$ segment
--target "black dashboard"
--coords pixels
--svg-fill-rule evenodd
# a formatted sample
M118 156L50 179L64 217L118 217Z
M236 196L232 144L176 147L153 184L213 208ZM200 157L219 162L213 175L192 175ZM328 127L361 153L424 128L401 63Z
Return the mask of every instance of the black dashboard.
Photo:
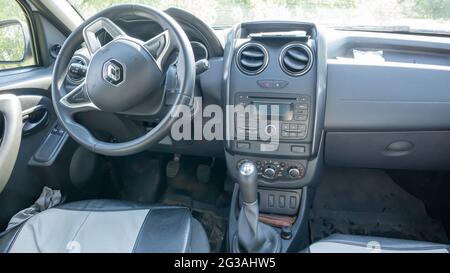
M231 174L235 178L237 168L242 160L251 159L258 163L260 186L271 188L298 189L311 183L323 165L376 168L415 169L450 169L448 158L450 154L450 38L400 34L342 31L319 28L314 23L294 22L272 22L268 21L242 23L228 30L224 43L219 37L219 33L189 13L175 9L168 9L168 13L178 21L189 37L197 60L208 58L209 69L197 77L196 95L202 98L203 108L209 105L233 106L266 104L279 106L283 113L280 124L274 125L269 124L259 132L250 126L236 127L224 119L227 130L233 130L236 137L227 140L199 141L174 141L168 136L152 149L158 151L206 156L225 157ZM118 23L129 35L145 40L161 32L160 28L151 22L135 18L122 18ZM120 136L124 130L138 134L151 125L153 120L135 120L131 123L123 121L121 117L113 117L121 126L108 126ZM273 147L261 138L264 133L268 135L276 133L280 139L279 146ZM256 137L250 140L244 138L251 135Z

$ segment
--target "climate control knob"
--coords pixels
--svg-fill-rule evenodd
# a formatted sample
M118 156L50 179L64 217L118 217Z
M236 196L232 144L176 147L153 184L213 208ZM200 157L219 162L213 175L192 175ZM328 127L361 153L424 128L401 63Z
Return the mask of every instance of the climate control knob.
M289 177L295 179L295 178L299 178L300 176L300 172L298 168L294 167L290 169L289 169L288 173Z
M268 178L274 178L276 174L276 168L273 166L266 166L268 167L264 170L263 175Z

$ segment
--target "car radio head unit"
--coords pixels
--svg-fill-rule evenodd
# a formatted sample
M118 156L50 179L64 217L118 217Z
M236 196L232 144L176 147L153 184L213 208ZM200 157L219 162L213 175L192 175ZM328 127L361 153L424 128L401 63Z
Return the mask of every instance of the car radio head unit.
M237 113L237 120L244 120L244 123L235 122L236 132L236 136L241 139L254 136L261 140L260 132L264 132L266 137L273 137L276 133L279 139L296 140L302 140L306 138L309 125L310 108L310 96L303 95L284 97L274 97L237 94L235 102L235 106L241 106L250 112L256 110L254 117L259 119L263 119L268 122L264 125L268 128L258 128L253 125L258 122L251 122L248 118L245 113ZM277 120L276 124L272 122Z

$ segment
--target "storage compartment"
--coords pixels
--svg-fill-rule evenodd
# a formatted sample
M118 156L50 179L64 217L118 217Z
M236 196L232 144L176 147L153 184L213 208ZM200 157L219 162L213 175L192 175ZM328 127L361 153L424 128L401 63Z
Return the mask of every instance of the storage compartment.
M446 170L450 169L450 131L426 131L422 132L330 132L326 134L325 160L328 165L346 167L376 168L391 169L439 170Z

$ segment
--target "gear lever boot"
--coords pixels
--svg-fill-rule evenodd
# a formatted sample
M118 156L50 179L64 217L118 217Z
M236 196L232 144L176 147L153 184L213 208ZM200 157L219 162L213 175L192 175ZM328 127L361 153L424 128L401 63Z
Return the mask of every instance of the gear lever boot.
M255 164L250 161L246 161L239 167L239 187L242 204L238 220L238 233L233 246L235 252L260 253L273 253L280 252L281 246L281 240L280 236L276 230L270 226L259 222L259 207L257 197L257 169Z

